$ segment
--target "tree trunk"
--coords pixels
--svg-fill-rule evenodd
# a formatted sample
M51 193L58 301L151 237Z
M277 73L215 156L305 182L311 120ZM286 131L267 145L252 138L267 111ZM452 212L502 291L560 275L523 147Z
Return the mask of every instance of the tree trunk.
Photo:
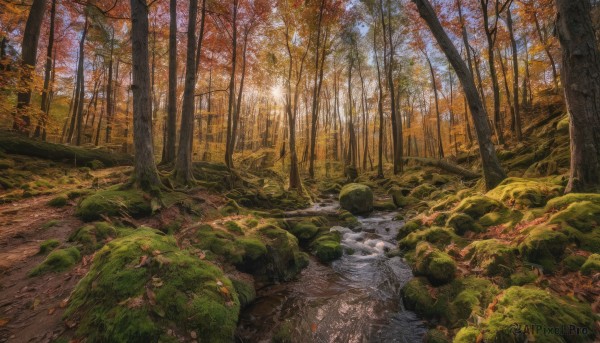
M519 94L519 77L518 54L517 45L514 33L513 26L513 22L510 7L507 10L507 25L509 33L511 44L512 53L513 73L513 99L514 113L513 120L516 137L519 142L522 140L522 133L520 113Z
M477 134L486 188L491 189L500 183L506 176L501 167L495 151L495 147L492 143L490 129L487 122L487 116L480 98L477 93L477 89L468 68L450 39L441 25L433 8L428 0L412 0L417 6L420 16L425 20L437 42L453 67L462 85L468 100Z
M196 45L196 23L198 7L197 1L190 1L188 21L186 67L184 90L182 105L182 109L180 133L180 137L175 167L175 176L176 182L185 185L190 184L193 180L192 165L192 147L194 128L196 71L196 61L195 57ZM203 0L203 12L204 14L206 0Z
M377 178L384 178L383 165L384 126L383 101L383 88L380 67L379 63L379 59L377 55L376 38L376 33L377 29L375 28L373 31L373 47L374 57L376 64L377 75L378 89L378 103L379 125L379 136L378 159L378 167Z
M232 45L231 68L229 84L228 111L227 124L226 141L225 162L228 168L233 168L233 151L231 151L231 142L233 139L233 124L235 113L235 80L237 60L237 22L238 0L233 0L232 37Z
M54 32L56 8L56 0L52 0L50 12L50 24L46 57L46 61L44 75L44 85L42 93L41 106L42 115L35 130L34 135L36 138L41 136L43 131L45 131L47 122L50 104L50 81L52 69L54 39Z
M133 81L131 86L133 94L134 141L135 149L133 178L136 185L145 190L154 191L161 185L154 159L152 140L152 108L150 89L148 39L149 26L148 21L148 8L145 0L131 0L131 19L132 65Z
M429 58L425 53L425 56L429 66L432 85L432 88L434 92L435 107L436 113L437 135L437 139L438 143L437 150L438 158L440 159L444 158L444 154L443 147L441 131L441 122L439 106L439 99L436 79L435 76L435 72L433 66Z
M177 110L177 96L176 92L177 88L177 0L170 0L169 7L170 14L169 37L168 87L166 132L164 152L161 163L166 164L174 163L176 152L176 142Z
M28 111L31 99L31 91L37 56L37 48L39 40L41 28L46 8L46 0L34 0L31 7L25 27L21 49L21 67L19 79L19 83L21 91L17 94L17 103L16 114L13 125L13 129L28 135L31 121Z
M571 170L566 192L590 192L597 191L600 187L600 52L597 47L592 22L590 15L591 8L589 0L555 0L557 11L557 32L562 49L562 82L564 86L568 112L570 117L571 159Z

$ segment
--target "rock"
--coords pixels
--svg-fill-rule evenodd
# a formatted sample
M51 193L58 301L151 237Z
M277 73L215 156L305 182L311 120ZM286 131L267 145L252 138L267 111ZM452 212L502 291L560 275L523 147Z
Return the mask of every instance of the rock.
M373 210L373 193L370 187L362 184L352 183L343 187L340 193L339 198L340 204L342 208L354 214L362 214L370 212Z
M456 263L449 255L435 248L427 242L420 242L416 249L416 259L415 270L416 274L425 276L432 284L437 285L445 284L453 280L456 274Z
M585 263L581 266L581 270L582 274L586 275L590 275L594 273L600 272L600 254L593 254L588 257L588 258Z

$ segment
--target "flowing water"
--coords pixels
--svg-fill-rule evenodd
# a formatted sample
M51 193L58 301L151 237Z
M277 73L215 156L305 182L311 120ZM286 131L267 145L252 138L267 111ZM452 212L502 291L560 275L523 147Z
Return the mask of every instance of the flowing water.
M400 289L412 277L411 268L398 257L388 258L384 252L395 247L395 237L403 222L393 220L395 213L375 212L368 217L359 219L361 226L352 230L338 226L330 228L341 232L344 255L330 265L324 265L312 258L309 266L302 271L297 280L267 287L258 291L258 296L255 302L242 311L237 337L240 342L270 342L273 335L287 326L292 342L421 342L426 330L422 321L413 313L404 309L400 296ZM335 203L309 209L306 213L327 212L336 207Z

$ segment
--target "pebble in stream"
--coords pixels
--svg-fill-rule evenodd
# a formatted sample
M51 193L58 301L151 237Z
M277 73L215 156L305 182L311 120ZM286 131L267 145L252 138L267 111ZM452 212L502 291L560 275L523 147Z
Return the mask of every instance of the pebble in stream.
M242 312L237 335L239 342L270 342L272 337L284 325L291 329L290 339L295 342L421 342L426 330L422 321L413 313L403 309L399 290L412 276L411 268L398 257L389 258L384 255L386 251L395 247L395 237L403 222L393 220L394 214L377 212L366 218L359 218L362 227L355 231L339 226L330 229L342 232L342 242L345 252L341 258L328 266L311 259L309 266L302 271L297 280L268 287L259 291L257 300Z

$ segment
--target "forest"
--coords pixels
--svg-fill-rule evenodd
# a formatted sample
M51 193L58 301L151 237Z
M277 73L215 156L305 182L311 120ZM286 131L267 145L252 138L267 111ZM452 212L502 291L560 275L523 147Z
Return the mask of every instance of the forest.
M600 0L0 0L0 342L425 342L432 343L595 342L600 341Z

